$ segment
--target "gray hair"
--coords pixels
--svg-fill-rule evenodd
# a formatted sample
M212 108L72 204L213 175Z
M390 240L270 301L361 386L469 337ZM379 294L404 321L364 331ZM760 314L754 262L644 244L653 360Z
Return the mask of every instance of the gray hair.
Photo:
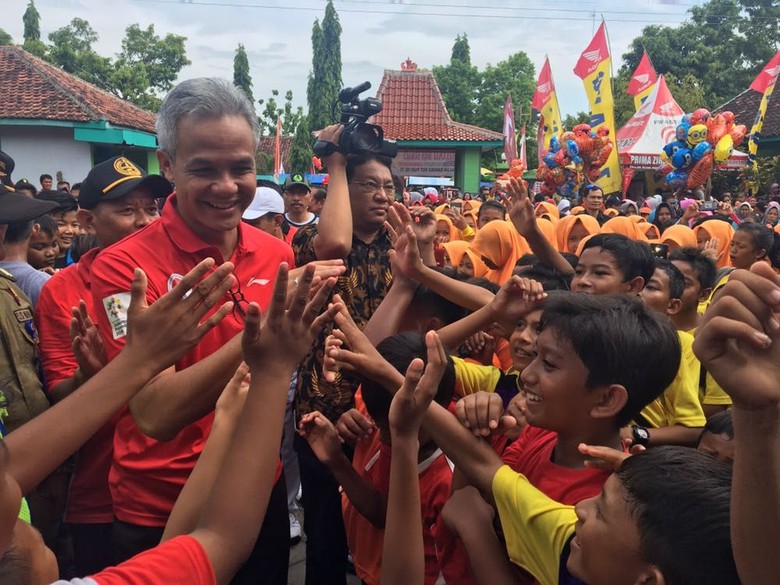
M227 80L218 78L197 78L181 82L168 93L162 102L156 121L156 129L159 148L168 154L171 159L175 160L178 145L177 140L177 129L179 121L184 117L191 116L198 119L219 118L226 116L239 116L244 118L252 130L256 149L259 141L260 131L257 116L251 103L243 91Z

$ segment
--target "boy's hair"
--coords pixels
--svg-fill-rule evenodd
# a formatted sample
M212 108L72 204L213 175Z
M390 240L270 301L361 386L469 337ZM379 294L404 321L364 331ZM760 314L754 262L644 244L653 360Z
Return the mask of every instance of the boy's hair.
M679 261L689 263L692 267L697 276L702 291L714 287L717 270L715 263L696 248L690 247L681 247L671 252L669 259L672 261Z
M18 244L23 242L31 237L35 221L36 220L31 220L27 221L23 221L8 223L7 230L4 239L5 243L10 244Z
M500 289L500 286L488 280L483 277L470 277L463 280L463 282L486 289L496 295Z
M0 583L11 585L26 585L30 583L33 572L32 565L32 560L29 549L18 546L15 540L12 540L0 558Z
M737 230L739 232L746 233L752 238L754 246L757 250L765 250L766 254L769 254L774 243L774 232L765 226L759 223L742 223Z
M280 186L275 182L270 180L262 179L258 179L256 183L257 187L267 187L272 189L282 196L282 190Z
M318 202L322 201L326 201L325 200L327 196L327 190L323 189L324 188L320 188L313 191L313 197L312 195L313 200Z
M572 268L576 268L577 264L578 264L579 258L576 254L565 252L561 252L560 255L570 264Z
M38 192L37 188L33 185L26 179L22 179L17 181L14 187L16 191L25 190L29 191L34 197Z
M546 292L557 290L558 291L569 291L572 278L572 274L564 274L544 264L539 264L522 266L516 273L522 277L534 280L540 283Z
M730 534L731 466L714 460L710 456L692 449L674 446L664 446L651 449L626 459L615 473L622 486L628 509L638 529L641 559L659 568L668 585L731 585L740 582L733 557Z
M53 177L51 175L47 174L41 174L39 178L39 182L42 183L44 179L48 179L53 181Z
M98 247L99 244L95 235L87 233L83 234L79 234L74 237L69 252L73 262L77 262L85 253L94 248Z
M623 273L623 283L638 277L643 277L645 285L650 279L655 269L655 258L649 245L643 242L632 240L621 234L596 234L584 244L583 252L588 249L597 247L612 254L619 270Z
M80 182L75 182L71 187L71 191L81 190L82 183Z
M546 301L540 324L539 330L552 329L559 342L568 342L589 372L585 384L588 389L618 383L626 388L628 402L615 418L618 425L623 426L635 418L644 407L658 397L673 380L678 372L681 356L679 336L670 323L646 308L638 298L626 295L589 295L570 293L551 293Z
M775 232L773 236L773 244L772 248L768 253L771 264L773 268L777 270L780 269L780 235Z
M699 438L699 443L704 433L710 433L714 435L719 435L723 434L727 435L730 439L734 439L734 433L732 417L730 410L725 410L715 414L708 419Z
M655 258L655 268L662 270L666 273L669 281L669 285L670 299L681 299L685 288L685 283L684 276L682 273L670 260L661 258Z
M502 218L506 213L506 207L499 202L491 200L483 202L479 209L477 216L478 219L482 217L484 211L488 209L494 209L499 211L502 215Z
M529 266L533 266L539 263L539 259L537 255L531 253L527 253L522 256L516 261L515 266L516 268Z
M55 215L62 214L75 211L79 208L77 200L67 193L60 191L40 191L35 197L36 199L56 202L58 206L49 213Z
M411 309L422 310L428 318L437 317L446 325L452 324L468 315L468 311L459 305L448 300L424 285L420 284L416 289L413 297L409 306Z
M348 159L346 167L346 175L348 183L352 181L356 171L359 167L369 163L375 161L386 167L390 170L392 169L392 163L390 158L381 155L368 153L370 154L357 155Z
M57 225L54 219L48 214L43 214L45 215L40 216L34 220L34 223L38 224L40 231L47 235L51 237L57 237L59 232Z
M416 358L421 358L427 365L427 351L424 336L416 332L404 332L392 336L385 339L377 345L377 350L387 362L404 375L410 363ZM369 414L378 424L387 423L392 396L382 385L370 380L364 380L361 386L362 397ZM455 372L453 362L448 356L448 363L434 399L438 403L446 407L452 399L455 386Z

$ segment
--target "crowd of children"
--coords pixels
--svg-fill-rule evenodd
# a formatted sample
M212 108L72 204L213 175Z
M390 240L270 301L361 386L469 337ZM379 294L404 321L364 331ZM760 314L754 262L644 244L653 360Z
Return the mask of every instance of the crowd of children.
M306 533L306 584L344 585L351 570L363 584L690 584L775 583L777 535L765 528L780 520L780 305L780 202L716 196L715 212L701 211L697 194L658 194L640 203L607 196L594 184L583 188L581 201L534 199L525 183L512 178L478 197L448 198L433 191L405 193L388 160L374 155L347 157L336 149L323 159L329 170L328 189L314 193L305 175L291 174L282 186L256 183L254 167L258 123L244 95L222 79L197 79L180 83L163 101L158 120L160 175L148 175L125 156L97 164L73 194L48 188L31 196L10 179L14 160L0 157L0 304L5 355L0 414L0 584L287 583L288 550ZM319 140L339 144L341 125L324 128Z

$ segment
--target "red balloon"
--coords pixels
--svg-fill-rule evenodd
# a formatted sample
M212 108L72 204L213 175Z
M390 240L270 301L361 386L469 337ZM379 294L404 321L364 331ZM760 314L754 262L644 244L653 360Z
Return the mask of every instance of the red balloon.
M730 133L733 140L734 146L737 147L741 145L745 137L747 132L747 127L743 124L732 126Z

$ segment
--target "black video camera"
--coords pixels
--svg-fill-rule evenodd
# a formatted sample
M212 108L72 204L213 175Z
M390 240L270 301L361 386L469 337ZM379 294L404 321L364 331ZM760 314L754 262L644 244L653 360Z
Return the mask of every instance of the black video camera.
M371 87L370 82L366 81L358 86L341 90L338 97L338 102L343 103L340 121L344 128L338 145L318 139L313 148L314 154L319 157L324 157L338 151L346 155L351 154L361 155L371 153L393 158L397 153L397 144L393 141L385 140L383 130L380 126L366 123L366 119L382 111L382 103L375 98L359 99L358 95Z

